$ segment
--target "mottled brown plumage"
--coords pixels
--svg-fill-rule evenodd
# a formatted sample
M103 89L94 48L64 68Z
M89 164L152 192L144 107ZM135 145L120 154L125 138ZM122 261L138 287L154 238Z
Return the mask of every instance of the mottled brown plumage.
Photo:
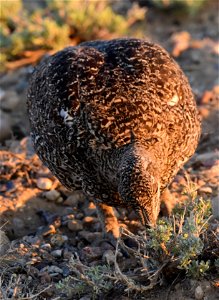
M70 190L81 189L88 195L93 197L103 213L107 213L106 205L132 207L139 215L143 223L155 224L160 208L160 197L183 164L189 159L196 149L200 133L200 122L194 98L188 82L180 68L163 48L147 41L136 39L117 39L109 41L97 41L84 43L76 47L70 47L63 50L50 57L37 67L31 79L28 95L28 109L30 118L33 140L36 151L42 160L59 180ZM108 209L108 218L114 221L113 211ZM107 230L116 231L109 223Z

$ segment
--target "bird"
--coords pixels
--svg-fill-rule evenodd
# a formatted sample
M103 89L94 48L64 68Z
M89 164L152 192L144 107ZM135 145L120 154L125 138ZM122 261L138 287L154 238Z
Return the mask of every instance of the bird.
M110 40L100 40L84 42L76 46L67 47L42 61L35 69L30 79L27 95L27 108L30 121L31 136L35 150L39 157L64 186L73 191L80 190L94 201L100 221L106 233L112 234L116 239L119 235L119 224L112 207L124 207L135 211L143 226L155 226L158 218L162 201L166 201L167 208L170 197L169 186L180 169L195 152L201 132L201 123L195 99L187 78L179 66L163 47L145 39L129 38L118 38Z

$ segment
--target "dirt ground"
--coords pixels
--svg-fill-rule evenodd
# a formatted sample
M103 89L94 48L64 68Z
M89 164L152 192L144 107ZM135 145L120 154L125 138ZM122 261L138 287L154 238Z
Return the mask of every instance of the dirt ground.
M67 277L71 272L68 263L72 253L78 253L81 261L93 266L104 260L104 253L115 250L107 240L97 244L97 239L101 240L101 227L95 211L95 206L78 193L71 193L64 188L41 163L34 153L29 137L29 125L26 113L25 95L32 66L25 66L21 68L1 75L0 82L2 96L1 106L4 116L9 122L12 135L3 139L0 155L1 166L0 191L0 226L10 241L10 247L16 249L16 262L12 273L16 278L11 280L18 280L18 273L21 286L28 280L37 283L37 288L33 288L33 296L25 299L92 299L90 295L69 298L64 294L59 295L54 286L62 279ZM182 201L185 196L182 192L186 182L185 175L186 173L197 186L199 195L205 199L210 198L215 207L214 214L218 217L218 207L219 195L218 191L219 161L219 63L218 56L219 52L218 35L218 7L215 1L196 16L190 17L183 15L170 16L153 9L148 9L145 27L145 36L161 44L172 53L188 77L196 97L199 110L202 117L203 130L199 146L195 155L180 173L176 177L171 186L172 193ZM97 299L178 299L201 299L210 300L219 299L219 293L214 284L215 277L199 280L191 280L180 274L178 278L164 278L161 286L141 296L130 294L121 290L117 286L109 295L103 295ZM137 232L139 225L132 212L118 210L120 222ZM23 299L14 297L14 290L9 288L6 299ZM197 293L197 287L201 287L203 295L198 298ZM7 238L5 250L2 254L7 254ZM37 294L44 289L43 293Z

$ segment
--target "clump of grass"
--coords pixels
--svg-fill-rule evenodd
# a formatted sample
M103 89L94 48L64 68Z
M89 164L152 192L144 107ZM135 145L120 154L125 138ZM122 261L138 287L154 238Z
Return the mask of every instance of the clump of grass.
M47 0L45 3L47 7L38 9L32 12L28 11L24 8L21 0L13 2L0 0L1 4L0 30L1 50L1 61L6 67L8 61L24 57L28 55L27 51L43 50L47 51L52 50L56 51L68 45L74 45L82 41L117 37L128 34L129 27L135 22L143 19L145 15L145 9L134 6L130 8L125 17L113 11L109 1L95 1L89 0L85 1Z
M193 15L193 14L197 13L200 8L203 7L204 3L208 2L206 1L208 0L152 0L153 4L157 7L164 10L168 10L172 9L180 11L181 9L181 12L185 12Z
M113 282L111 279L113 272L109 265L99 265L90 267L85 265L81 262L78 257L70 259L70 267L75 275L70 276L60 281L56 285L56 289L65 294L66 299L72 299L72 297L80 296L88 294L94 299L99 295L103 293L107 293L111 290L113 286Z

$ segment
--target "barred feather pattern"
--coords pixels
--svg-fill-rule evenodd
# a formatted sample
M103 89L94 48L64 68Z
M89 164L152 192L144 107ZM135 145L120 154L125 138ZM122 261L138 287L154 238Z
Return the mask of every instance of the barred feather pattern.
M197 146L200 134L200 121L194 97L187 79L178 65L162 47L145 40L126 38L107 41L96 41L83 43L75 47L68 47L43 61L36 69L31 77L27 98L28 110L31 126L33 143L36 151L41 159L58 179L68 188L72 190L81 189L101 203L113 206L129 206L136 210L146 209L149 220L156 219L159 210L160 202L159 198L163 190L167 187L183 164L192 156Z

